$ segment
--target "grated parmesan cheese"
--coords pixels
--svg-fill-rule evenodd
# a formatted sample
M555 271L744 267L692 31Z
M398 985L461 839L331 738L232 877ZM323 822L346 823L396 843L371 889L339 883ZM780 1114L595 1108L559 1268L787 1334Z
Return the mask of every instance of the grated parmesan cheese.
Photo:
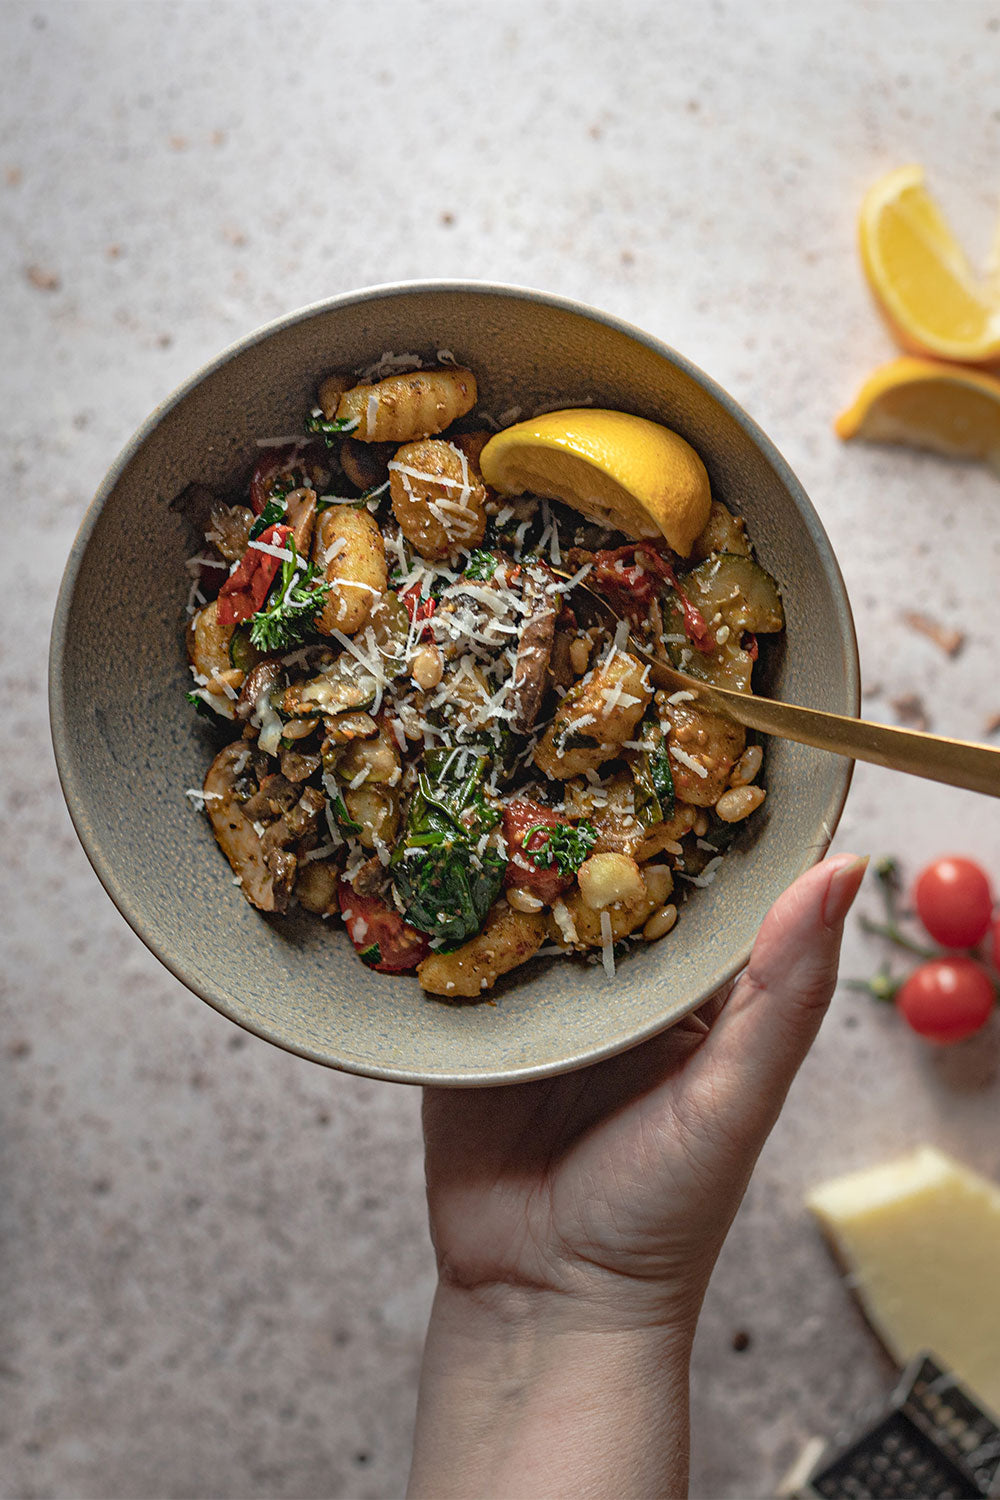
M603 909L600 914L600 921L602 941L602 961L605 972L608 979L613 979L615 975L615 963L612 926L609 912Z
M670 744L669 753L678 763L686 767L703 779L707 778L708 772L707 768L685 751L676 745Z

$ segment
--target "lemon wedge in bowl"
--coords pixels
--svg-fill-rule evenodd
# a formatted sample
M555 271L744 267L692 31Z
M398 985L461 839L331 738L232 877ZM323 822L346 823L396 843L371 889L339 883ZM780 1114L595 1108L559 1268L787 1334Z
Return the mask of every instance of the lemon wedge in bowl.
M508 427L487 441L479 461L485 483L504 495L528 493L566 503L593 522L636 539L664 536L672 550L685 557L708 520L711 503L709 476L699 456L685 440L666 427L625 412L594 408L576 408L545 413Z
M872 290L900 344L910 352L968 363L986 363L1000 359L1000 300L986 283L977 278L938 206L924 188L923 168L913 163L888 173L871 187L863 200L859 221L859 243L864 270Z
M983 461L1000 474L1000 379L978 370L932 360L901 357L879 368L865 381L851 406L835 419L834 428L840 437L910 445L951 457Z

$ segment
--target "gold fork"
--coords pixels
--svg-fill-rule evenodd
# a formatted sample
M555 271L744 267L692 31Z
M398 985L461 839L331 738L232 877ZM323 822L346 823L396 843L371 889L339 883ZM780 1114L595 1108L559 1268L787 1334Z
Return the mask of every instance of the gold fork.
M628 650L650 668L650 679L658 688L692 693L702 705L748 728L874 764L992 796L1000 796L1000 748L877 723L773 700L703 682L659 660L640 645L629 629ZM573 588L574 599L583 593L595 609L614 625L623 619L602 596L581 582ZM554 574L567 579L570 575L553 567Z

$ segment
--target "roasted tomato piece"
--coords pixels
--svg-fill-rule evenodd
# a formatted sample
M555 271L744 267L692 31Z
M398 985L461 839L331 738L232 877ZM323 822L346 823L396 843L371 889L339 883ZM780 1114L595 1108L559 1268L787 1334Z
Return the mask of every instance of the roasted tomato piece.
M262 609L279 567L280 559L251 544L233 573L224 582L218 596L218 619L221 625L237 624L251 619L253 615ZM280 523L266 529L256 540L260 543L279 548L285 548L292 529Z
M399 596L405 607L411 623L428 621L434 613L436 608L436 601L430 597L421 598L419 585L414 585L402 592Z
M427 936L405 922L403 918L377 897L358 895L346 880L338 884L338 901L348 934L362 961L369 967L383 973L400 973L412 970L431 952Z
M663 582L667 582L677 595L682 614L685 633L697 649L706 652L714 651L716 643L701 613L680 588L671 563L656 550L658 543L633 543L614 549L605 549L597 552L590 584L607 596L614 607L636 624L644 622L651 601Z
M554 864L550 867L535 862L531 854L542 847L551 830L567 824L568 820L561 818L550 809L528 798L517 798L505 806L504 813L504 835L508 852L508 862L504 882L506 887L528 889L546 904L551 904L574 883L574 875L561 873Z

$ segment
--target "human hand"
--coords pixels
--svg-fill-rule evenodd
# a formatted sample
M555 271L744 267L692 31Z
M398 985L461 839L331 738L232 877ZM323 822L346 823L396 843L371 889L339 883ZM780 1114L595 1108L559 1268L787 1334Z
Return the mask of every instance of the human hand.
M577 1295L600 1305L614 1298L615 1317L660 1318L666 1306L696 1313L714 1262L764 1142L821 1021L835 984L843 920L863 877L865 863L844 855L812 868L781 896L761 928L750 961L728 995L639 1047L587 1069L538 1082L477 1090L426 1089L424 1110L431 1231L443 1280L460 1287L519 1286Z
M834 989L844 921L868 862L842 855L810 869L781 896L762 926L747 967L728 992L656 1038L593 1067L539 1082L475 1090L427 1089L424 1100L428 1203L441 1280L425 1353L413 1476L413 1495L679 1494L686 1476L687 1363L697 1315L715 1261L766 1137L822 1020Z

